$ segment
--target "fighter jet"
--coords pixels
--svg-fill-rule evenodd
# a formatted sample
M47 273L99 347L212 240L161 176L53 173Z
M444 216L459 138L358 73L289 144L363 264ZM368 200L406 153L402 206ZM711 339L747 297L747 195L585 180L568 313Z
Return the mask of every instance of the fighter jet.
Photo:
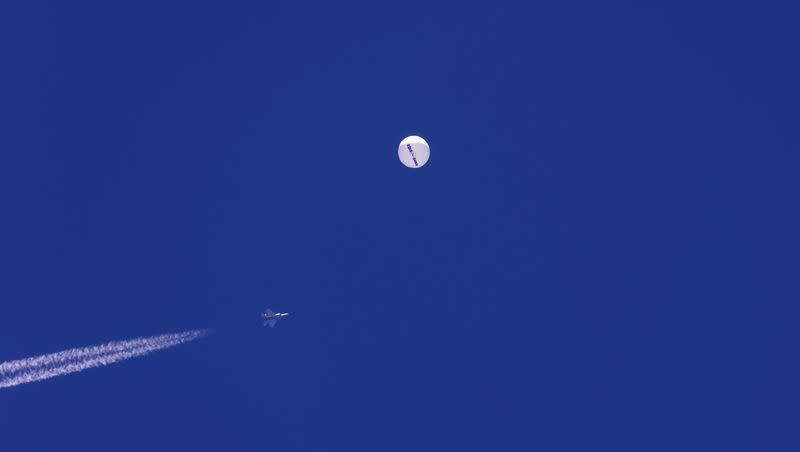
M270 327L274 327L278 320L289 315L288 313L277 313L268 308L263 314L262 312L262 317L264 321L264 326L270 325Z

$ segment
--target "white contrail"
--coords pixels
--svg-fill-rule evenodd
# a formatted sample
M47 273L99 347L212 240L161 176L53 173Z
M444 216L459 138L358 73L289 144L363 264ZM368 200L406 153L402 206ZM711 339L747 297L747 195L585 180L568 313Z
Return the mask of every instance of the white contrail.
M95 356L84 357L80 360L59 364L53 367L47 366L32 369L12 375L0 380L0 388L15 386L26 383L47 379L58 376L81 371L89 368L98 367L124 360L144 355L154 351L170 347L185 342L185 340L174 340L161 342L117 352L108 353Z
M191 333L192 332L185 333L165 334L151 337L109 342L101 345L78 348L68 350L34 357L0 363L0 375L17 372L32 368L43 366L51 366L88 357L120 351L126 348L134 348L161 340L165 340L178 335Z
M77 348L35 357L0 363L0 388L10 387L89 369L148 354L155 351L171 347L205 337L209 334L210 330L193 330L187 332L166 334L143 338L111 342L97 346Z
M43 369L49 369L86 360L105 356L143 347L150 347L154 344L159 344L183 338L190 333L177 333L175 334L167 334L144 338L111 342L97 346L77 348L50 354L8 362L0 364L0 378L7 378L17 373L37 371Z

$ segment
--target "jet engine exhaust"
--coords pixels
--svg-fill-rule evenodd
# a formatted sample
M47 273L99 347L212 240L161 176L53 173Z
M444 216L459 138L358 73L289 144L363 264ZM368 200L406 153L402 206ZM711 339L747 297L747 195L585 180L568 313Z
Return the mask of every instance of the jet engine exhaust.
M146 355L156 351L165 349L206 337L212 332L206 329L166 334L142 338L110 342L101 345L69 349L54 353L0 363L0 388L6 388L82 371L87 369L104 366L125 360Z

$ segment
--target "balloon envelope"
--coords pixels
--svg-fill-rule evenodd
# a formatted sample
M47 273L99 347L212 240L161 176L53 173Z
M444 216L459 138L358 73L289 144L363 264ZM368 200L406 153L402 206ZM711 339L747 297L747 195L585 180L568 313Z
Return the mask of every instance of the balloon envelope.
M430 150L428 143L422 138L418 136L409 136L402 140L398 148L398 156L401 162L406 166L410 168L419 168L426 164L429 158Z

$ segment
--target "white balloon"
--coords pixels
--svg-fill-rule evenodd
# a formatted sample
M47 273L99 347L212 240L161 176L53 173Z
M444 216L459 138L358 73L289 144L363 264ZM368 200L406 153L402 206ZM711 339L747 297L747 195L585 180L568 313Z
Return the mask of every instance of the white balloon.
M410 168L419 168L426 164L429 158L430 150L428 143L422 138L418 136L409 136L402 140L398 148L398 156L401 162L406 166Z

